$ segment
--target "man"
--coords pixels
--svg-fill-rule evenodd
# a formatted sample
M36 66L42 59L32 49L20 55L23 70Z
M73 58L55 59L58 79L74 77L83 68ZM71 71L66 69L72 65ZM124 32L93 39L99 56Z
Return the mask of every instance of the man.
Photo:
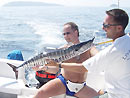
M58 95L66 93L68 95L73 96L77 96L78 98L78 92L83 88L87 89L86 88L85 84L86 76L86 72L76 73L78 72L72 72L68 70L64 69L63 70L62 68L61 73L58 77L59 78L56 78L50 81L41 87L38 92L35 96L34 98L49 98L49 97ZM76 44L80 43L79 38L79 32L78 27L75 23L71 22L64 24L63 33L63 35L65 39L69 44L68 45L64 45L63 49L64 48L66 48L70 46L70 42L72 44ZM78 63L82 63L84 61L97 53L97 50L93 47L92 49L86 52L79 56L66 61L65 62L71 63L73 62ZM94 90L93 90L90 88L89 87L89 91L90 89L92 94L89 94L89 97L98 95L98 93ZM48 71L49 69L50 65L47 69ZM73 88L69 86L73 85ZM84 91L84 93L88 93L86 92ZM83 97L81 98L85 98L87 97Z
M89 71L94 72L99 72L104 71L105 73L105 84L107 93L101 96L93 97L96 98L130 98L130 36L129 34L125 34L125 29L128 24L129 18L126 12L120 9L111 9L113 10L106 11L106 16L103 23L103 30L105 30L107 38L110 38L114 40L113 44L107 47L103 50L101 51L91 58L82 63L77 64L75 63L62 63L61 66L62 67L67 70L80 72L78 71L83 72ZM87 92L86 94L84 93L87 97ZM58 66L58 64L55 65ZM81 90L80 93L82 92Z

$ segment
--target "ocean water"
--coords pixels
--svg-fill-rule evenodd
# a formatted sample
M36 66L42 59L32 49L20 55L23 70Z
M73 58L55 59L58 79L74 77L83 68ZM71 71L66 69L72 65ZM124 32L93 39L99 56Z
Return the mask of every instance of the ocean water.
M110 9L112 8L106 7L75 7L55 6L47 6L43 7L35 6L27 6L25 7L0 7L0 58L6 58L9 52L10 52L15 49L21 50L23 54L25 60L29 59L31 57L40 52L42 52L44 47L58 47L66 43L61 33L63 28L63 24L67 22L74 22L79 26L80 36L80 40L83 41L89 40L95 36L95 43L101 42L110 40L106 38L105 33L102 29L102 25L106 10ZM130 17L130 8L124 8L122 9L126 10ZM101 48L108 45L109 44L107 44L103 45L101 45L96 48L102 49ZM130 32L130 26L128 26L126 30L126 32Z
M27 6L25 7L1 7L0 10L0 58L6 58L9 52L15 49L21 50L23 54L25 60L33 56L38 52L42 52L43 47L58 47L61 45L65 44L65 41L61 33L63 28L63 24L70 21L74 22L79 26L80 34L80 40L83 41L88 40L95 36L95 43L104 41L109 40L105 38L105 33L102 29L102 23L105 15L105 11L111 8L97 7L75 7L55 6L47 6L43 7L33 6L34 7ZM128 13L129 15L130 11L129 8L124 8ZM129 29L126 30L129 31Z

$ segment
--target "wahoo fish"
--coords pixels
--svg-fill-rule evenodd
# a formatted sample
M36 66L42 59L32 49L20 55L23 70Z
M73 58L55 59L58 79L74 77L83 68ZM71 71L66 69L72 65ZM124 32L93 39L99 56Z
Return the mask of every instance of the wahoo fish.
M13 70L15 72L16 80L18 77L18 71L17 69L21 67L33 67L37 65L43 66L44 65L48 63L46 60L49 59L53 60L57 62L62 63L64 61L68 60L81 54L85 52L89 49L94 45L93 42L95 38L95 37L92 39L87 41L74 45L71 46L67 48L63 49L57 49L51 52L49 52L43 53L45 52L40 53L37 55L24 62L24 63L18 66L15 66L9 63L7 63Z

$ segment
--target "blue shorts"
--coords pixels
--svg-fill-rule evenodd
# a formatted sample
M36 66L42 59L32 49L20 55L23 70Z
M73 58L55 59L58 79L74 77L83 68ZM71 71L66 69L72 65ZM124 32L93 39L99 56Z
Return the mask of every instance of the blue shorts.
M62 82L66 88L66 95L74 96L75 92L71 92L68 88L66 84L67 84L66 80L61 74L56 78L59 78Z

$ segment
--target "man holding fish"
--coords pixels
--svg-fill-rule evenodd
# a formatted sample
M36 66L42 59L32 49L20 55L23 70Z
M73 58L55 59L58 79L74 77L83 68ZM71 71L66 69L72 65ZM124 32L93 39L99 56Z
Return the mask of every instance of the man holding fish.
M37 93L34 98L47 98L58 95L67 93L67 95L79 97L86 98L82 93L78 94L82 88L83 93L88 93L89 90L92 93L89 93L88 97L92 97L98 95L98 93L94 90L91 88L89 88L87 87L85 82L87 74L87 70L86 72L73 72L65 69L61 69L61 74L56 78L50 81L41 87ZM63 33L62 33L65 39L68 43L68 44L63 46L62 48L67 48L74 44L78 44L80 43L79 38L79 31L78 27L75 23L71 22L67 22L69 23L64 24ZM68 60L64 61L66 63L81 63L94 55L98 52L95 48L96 47L93 47L84 53L78 56ZM50 70L52 66L51 66L46 67L45 65L45 67L38 69L37 67L37 70L41 70L42 69L46 71ZM73 87L70 86L73 85Z

